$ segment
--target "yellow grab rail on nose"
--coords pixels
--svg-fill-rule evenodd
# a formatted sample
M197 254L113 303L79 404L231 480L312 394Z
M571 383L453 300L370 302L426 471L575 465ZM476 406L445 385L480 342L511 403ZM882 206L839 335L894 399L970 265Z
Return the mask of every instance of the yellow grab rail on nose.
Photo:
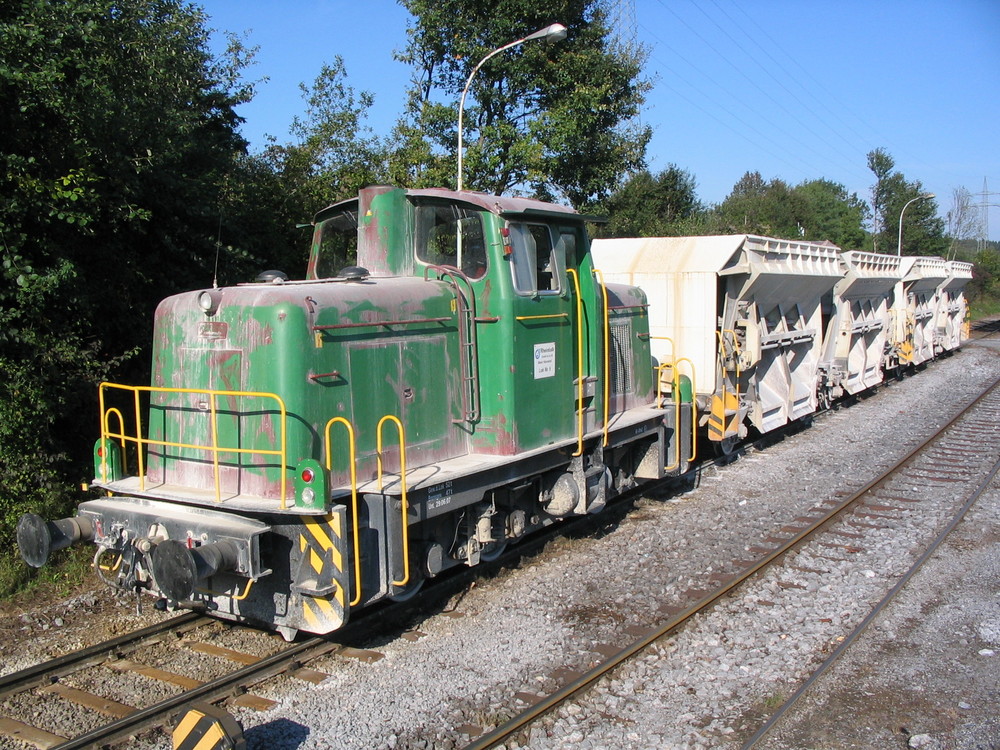
M356 441L353 426L347 419L338 416L329 420L325 428L326 458L326 468L328 472L332 472L332 451L331 428L334 423L342 423L348 431L352 513L353 521L353 552L355 576L355 596L350 602L350 606L354 606L361 602L361 575L359 518L357 491L356 460Z
M392 421L397 427L399 436L400 454L401 507L402 521L402 539L404 574L402 580L393 580L392 584L396 586L405 586L409 581L410 577L408 529L408 504L406 478L405 431L400 419L392 415L386 415L378 422L377 431L377 447L378 485L380 492L383 486L382 427L386 421Z
M604 352L603 371L604 375L603 394L603 445L607 446L609 442L608 432L610 389L610 346L609 339L610 335L609 308L607 289L605 285L602 272L596 268L592 270L592 274L596 275L601 289L603 305L603 346Z

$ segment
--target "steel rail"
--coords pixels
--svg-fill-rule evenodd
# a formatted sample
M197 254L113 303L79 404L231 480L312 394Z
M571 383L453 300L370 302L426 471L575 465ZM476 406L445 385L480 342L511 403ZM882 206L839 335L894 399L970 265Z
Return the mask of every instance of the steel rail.
M51 682L53 678L65 675L89 665L108 653L113 653L126 646L139 643L165 634L183 627L200 625L216 621L197 612L191 611L118 637L84 648L0 677L0 697L6 697Z
M954 516L948 525L938 535L931 544L894 586L877 604L872 610L792 695L781 705L743 746L741 750L749 750L757 744L860 636L870 624L888 605L950 535L986 490L1000 471L1000 459L998 459L990 472Z
M221 677L135 712L123 718L57 745L52 750L81 750L119 742L141 731L162 725L169 721L186 705L194 701L216 702L229 694L240 694L249 685L299 667L302 663L342 648L339 644L332 642L321 636L316 636L294 645Z
M719 587L669 619L660 627L626 647L608 659L493 730L464 746L463 750L485 750L501 742L530 724L577 693L594 684L605 675L643 651L655 642L676 630L695 615L708 608L731 591L783 556L824 527L829 525L857 501L885 483L905 467L1000 385L999 377L950 420L884 472L832 508L822 517L788 539L778 547Z

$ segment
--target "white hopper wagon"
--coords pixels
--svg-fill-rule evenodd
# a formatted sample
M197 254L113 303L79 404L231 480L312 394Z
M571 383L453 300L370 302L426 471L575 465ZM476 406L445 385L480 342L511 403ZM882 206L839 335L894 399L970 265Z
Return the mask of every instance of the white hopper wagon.
M967 320L968 308L964 293L964 287L972 278L972 263L951 260L948 264L949 276L938 290L938 311L936 325L937 347L938 351L950 351L958 349L963 341L968 338Z
M640 286L648 296L652 354L660 364L665 388L680 372L692 378L699 408L711 439L725 444L744 436L747 422L762 433L814 412L817 407L817 383L823 338L821 300L842 276L836 245L782 240L749 235L718 236L595 240L592 245L593 258L607 280Z
M822 370L825 382L821 384L820 393L823 398L838 398L845 394L856 394L881 383L890 333L890 306L895 286L902 278L901 267L903 259L898 256L850 250L840 255L844 277L838 281L826 303L829 318L825 340Z
M936 256L902 256L901 261L902 280L896 284L891 312L892 322L891 363L897 366L919 365L935 357L935 334L938 305L938 289L949 276L948 261Z

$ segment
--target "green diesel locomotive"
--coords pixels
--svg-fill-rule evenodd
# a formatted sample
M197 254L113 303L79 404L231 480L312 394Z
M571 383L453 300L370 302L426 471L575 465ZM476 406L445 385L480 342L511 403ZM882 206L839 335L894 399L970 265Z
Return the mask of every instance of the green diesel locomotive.
M252 283L176 295L163 301L156 312L151 386L101 386L101 436L95 447L95 484L105 496L81 503L76 517L50 522L28 513L18 526L18 543L28 564L42 566L53 550L81 541L96 545L95 568L104 580L121 589L151 594L173 606L201 608L221 618L272 628L291 639L298 630L324 634L343 626L352 610L388 597L406 597L447 568L493 559L511 541L566 516L600 512L609 498L640 482L682 472L693 457L695 412L684 361L652 362L647 298L637 286L604 283L592 262L586 224L593 219L558 205L481 193L372 187L317 214L309 268L301 281L273 272ZM356 265L341 268L342 259L356 253Z

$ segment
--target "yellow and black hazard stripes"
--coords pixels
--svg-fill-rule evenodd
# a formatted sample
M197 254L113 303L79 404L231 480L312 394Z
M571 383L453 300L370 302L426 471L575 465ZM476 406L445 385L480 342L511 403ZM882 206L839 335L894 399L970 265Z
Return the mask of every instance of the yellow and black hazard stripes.
M712 396L711 408L708 420L708 433L710 440L721 441L727 437L738 435L739 421L739 400L735 391L723 391L721 396L717 393Z
M173 750L245 750L246 744L241 727L234 718L222 709L205 703L193 703L188 706L172 734Z
M309 630L316 632L327 632L341 626L346 621L347 571L346 506L334 506L326 517L302 516L298 545L301 558L293 588L301 597L303 619Z

